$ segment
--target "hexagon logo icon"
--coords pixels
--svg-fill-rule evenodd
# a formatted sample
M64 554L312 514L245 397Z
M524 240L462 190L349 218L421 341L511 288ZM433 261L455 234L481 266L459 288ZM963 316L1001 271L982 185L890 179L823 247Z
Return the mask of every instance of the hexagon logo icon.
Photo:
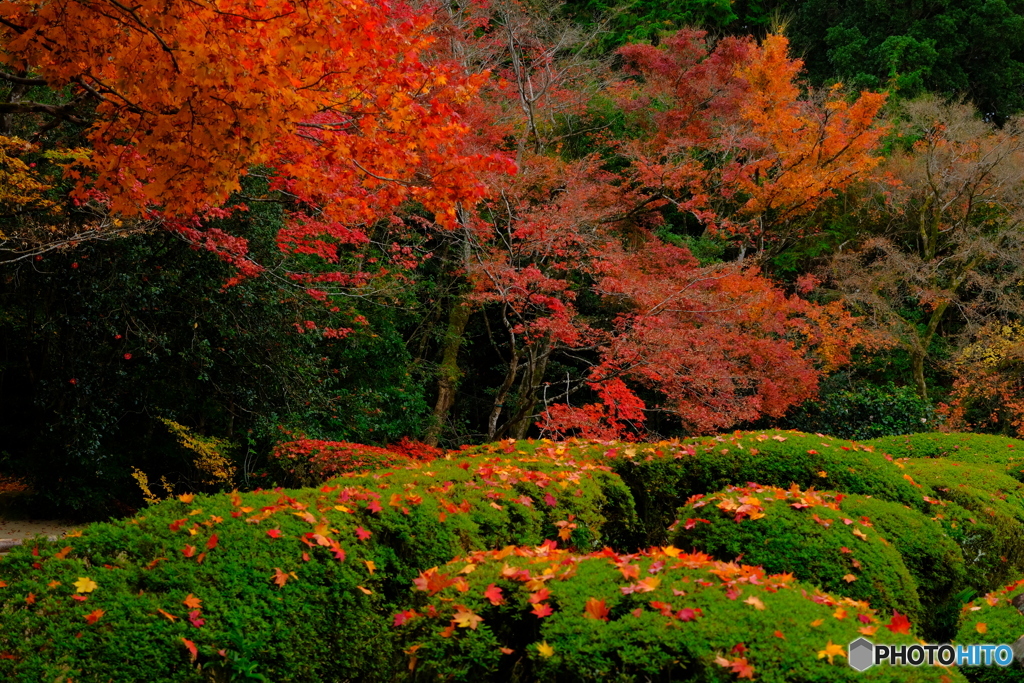
M874 665L874 647L872 642L862 637L848 644L848 660L851 667L858 671L863 671Z

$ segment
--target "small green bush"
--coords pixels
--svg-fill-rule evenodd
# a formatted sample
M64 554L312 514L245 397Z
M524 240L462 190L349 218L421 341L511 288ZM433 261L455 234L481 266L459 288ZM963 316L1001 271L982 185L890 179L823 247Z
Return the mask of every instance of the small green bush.
M830 596L787 576L768 576L761 568L716 561L703 553L687 554L669 546L623 556L610 550L581 556L546 545L534 548L519 547L468 555L420 577L412 607L396 615L414 681L610 681L681 680L701 682L733 681L741 674L765 682L892 681L893 671L875 667L860 674L846 664L846 645L867 632L889 643L914 643L914 635L898 627L898 617L879 614L860 601ZM902 681L961 680L958 673L928 666L899 671Z
M520 538L535 544L560 533L585 550L602 546L608 517L629 525L630 495L615 476L592 463L558 462L513 463L478 457L345 477L319 489L187 497L155 505L133 520L89 526L80 536L52 543L41 540L13 550L0 564L0 675L8 680L145 681L207 680L212 670L226 667L232 676L249 670L276 681L390 680L393 676L393 639L388 618L408 595L408 586L420 571L472 549L496 547ZM88 593L75 584L83 577L97 585ZM194 662L185 640L196 646L198 657Z
M911 386L898 387L890 383L882 386L867 384L839 390L823 390L818 398L796 407L785 419L785 426L808 432L823 432L841 438L861 440L893 435L910 434L928 428L934 417L934 409L928 402L920 398Z
M922 614L917 585L898 550L882 535L872 519L852 516L841 504L846 502L846 496L832 492L804 491L795 486L789 489L752 484L745 487L728 487L725 491L706 496L696 496L681 510L672 541L677 547L702 551L724 561L742 557L744 562L761 566L769 573L791 573L802 581L818 585L828 591L866 602L883 610L898 610L916 621Z

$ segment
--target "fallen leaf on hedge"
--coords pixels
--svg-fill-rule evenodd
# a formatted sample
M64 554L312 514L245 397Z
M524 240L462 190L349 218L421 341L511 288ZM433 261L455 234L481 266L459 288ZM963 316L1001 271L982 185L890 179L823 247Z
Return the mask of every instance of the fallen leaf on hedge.
M272 538L281 538L282 532L278 529L270 529L265 533Z
M817 472L817 476L824 478L826 478L828 475L826 471L822 470L822 471Z
M87 596L81 595L76 595L78 594L70 596L72 599L77 601L80 602L84 602L88 600Z
M52 581L47 584L50 589L54 588L61 585L61 582L55 580L53 581Z
M894 610L892 619L885 627L894 633L909 634L911 624L907 617Z
M187 649L190 653L192 662L196 660L198 655L197 648L195 643L185 638L182 638L183 643Z
M662 552L667 556L673 558L677 558L682 551L680 549L673 546L667 546L662 548Z
M54 555L54 559L62 560L65 559L72 549L72 546L66 546L60 551Z
M453 619L456 625L461 628L468 628L472 630L476 629L478 624L482 622L483 618L462 606L456 606L456 610L453 616Z
M829 664L833 664L834 657L839 656L846 657L845 649L840 645L835 644L829 639L825 648L817 653L819 659L827 657Z
M848 614L846 610L840 607L833 613L833 617L838 620L842 620L846 618Z
M737 678L742 678L753 679L754 670L753 666L749 664L745 658L738 658L733 660L729 660L719 656L714 660L719 665L730 669L737 674Z
M854 529L852 533L859 538L866 541L868 538L866 534L860 530L858 529Z
M193 557L195 553L195 547L191 545L186 545L182 551L183 555L187 558Z
M516 651L514 649L505 647L500 647L499 649L502 653L506 655L512 654Z
M536 603L532 609L532 613L539 618L543 618L553 613L553 609L549 605L545 603Z
M186 504L191 504L194 499L194 494L190 493L185 493L187 494L182 494L178 496L180 501Z
M191 609L200 609L202 601L201 599L196 597L190 593L182 602L185 606Z
M787 440L786 438L781 436L782 435L776 435L772 437L772 439L781 442L783 442Z
M544 497L544 502L549 506L554 507L558 504L556 499L550 493L546 493Z
M2 588L7 587L7 586L6 582L2 581L0 581L0 588Z
M812 627L817 627L823 624L824 623L824 619L818 619L813 621L808 624Z
M775 630L773 634L774 637L781 639L786 639L784 634L780 631L779 630Z
M366 595L371 595L372 591L362 586L358 585L355 587L358 589Z
M760 599L755 596L751 596L744 600L743 602L752 606L761 611L766 610L766 606L764 604Z
M76 591L82 593L86 593L94 591L99 586L91 578L85 577L80 577L72 584L76 587Z
M372 533L360 526L355 527L355 533L359 540L365 540L371 537Z
M346 513L352 513L351 509L346 506L342 505L337 505L333 507L335 510Z
M842 577L845 582L849 583L853 583L851 582L857 581L857 577L855 575L851 574L847 574Z
M374 562L370 560L364 560L365 565L366 564L368 571L371 575L375 572L376 567Z
M172 622L177 620L178 617L158 608L157 611L163 616Z
M280 568L274 567L274 573L271 578L275 584L282 587L286 584L290 577L290 574L282 571Z
M538 653L545 658L549 658L553 656L555 652L553 647L546 642L547 641L543 641L537 645Z
M871 636L875 635L878 627L873 625L871 626L860 627L857 631L864 635Z
M374 513L380 513L383 509L377 500L373 500L367 505L367 509Z
M393 626L397 627L402 625L411 619L419 616L419 613L414 610L410 609L397 613L394 618Z
M607 621L609 610L604 601L591 597L586 601L584 614L585 618Z
M92 612L84 617L85 621L89 624L93 624L97 622L105 613L105 611L101 609L97 609Z
M189 615L189 622L196 628L200 628L205 624L205 620L201 618L199 610L193 610Z
M209 550L214 549L218 544L219 540L217 535L213 534L207 542L205 547Z
M36 597L33 592L29 592L25 599L26 604L31 605L35 603L36 599Z
M528 602L532 604L536 604L542 602L550 597L550 591L545 587L533 593L528 596Z
M488 585L483 594L491 603L493 605L499 605L504 603L505 601L502 595L502 589L493 583Z
M976 631L980 634L986 634L988 629L986 623L978 622L975 627Z

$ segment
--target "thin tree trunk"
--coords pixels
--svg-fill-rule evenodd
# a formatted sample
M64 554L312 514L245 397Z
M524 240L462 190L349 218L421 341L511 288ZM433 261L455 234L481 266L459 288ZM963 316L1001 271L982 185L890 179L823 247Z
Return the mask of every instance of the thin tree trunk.
M438 381L438 395L431 422L423 441L429 446L437 446L444 423L454 402L459 380L462 374L457 359L471 311L470 304L460 298L453 306L450 312L448 326L445 336Z

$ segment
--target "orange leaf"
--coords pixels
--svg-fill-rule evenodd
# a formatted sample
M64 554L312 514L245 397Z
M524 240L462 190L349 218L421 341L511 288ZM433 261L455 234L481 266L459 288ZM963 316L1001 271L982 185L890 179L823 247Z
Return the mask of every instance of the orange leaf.
M181 638L185 646L190 653L193 663L197 658L198 655L197 648L194 642L184 638Z
M183 604L190 609L200 609L202 600L196 597L191 593L183 600Z
M591 597L586 601L584 614L586 618L599 620L608 621L609 609L603 599L601 600Z
M976 631L980 634L984 634L987 633L988 628L986 623L978 622L975 626Z
M92 612L84 617L84 618L88 624L93 624L97 622L105 613L105 611L101 609L97 609Z
M158 608L157 611L163 616L172 622L177 620L178 617Z

